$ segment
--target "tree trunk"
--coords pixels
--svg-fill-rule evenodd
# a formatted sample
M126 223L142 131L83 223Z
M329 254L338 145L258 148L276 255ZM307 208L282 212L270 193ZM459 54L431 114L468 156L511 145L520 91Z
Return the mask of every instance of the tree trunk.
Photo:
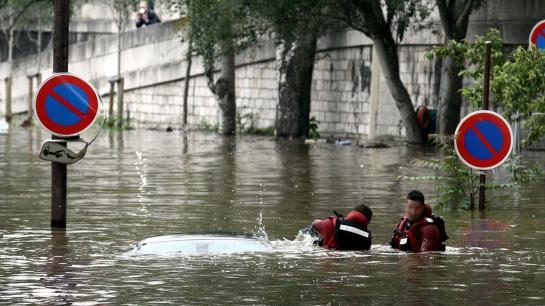
M235 83L235 53L234 50L222 57L221 66L221 76L216 85L222 80L224 84L219 87L225 87L217 92L218 104L221 114L221 121L219 127L219 132L225 135L234 135L236 132L236 106Z
M120 29L118 29L117 38L117 66L116 71L118 80L120 77L121 79L121 51L122 53L121 46L121 35L122 33Z
M405 129L407 140L411 143L422 143L422 137L420 129L419 129L414 108L410 95L400 79L399 72L399 62L396 44L392 37L381 37L375 36L373 40L381 64L382 72L384 76L390 92L396 103L396 106L400 113Z
M220 114L219 117L219 133L226 135L234 135L236 132L236 106L235 83L235 50L231 48L222 56L221 63L221 74L219 79L215 83L213 73L214 75L213 67L207 67L206 72L208 80L208 86L215 96L217 101Z
M462 103L462 99L460 91L462 87L462 78L459 74L460 70L456 63L451 57L447 57L443 61L440 86L438 112L436 128L439 134L450 135L454 134L457 126L460 120L460 116Z
M297 137L308 136L311 104L311 90L317 37L313 34L294 42L285 42L281 44L279 53L277 59L279 65L278 80L278 112L275 124L276 135L280 137Z
M463 84L463 78L459 76L460 68L454 60L450 57L446 57L443 61L441 76L439 97L438 112L436 123L436 129L440 134L453 135L460 120L460 116L462 104L462 99L460 91ZM436 0L437 5L445 37L444 46L448 48L448 43L452 40L458 42L466 38L470 14L478 8L475 4L475 0L466 0L452 3L442 0Z
M41 67L41 57L42 45L42 41L43 33L41 29L41 21L39 27L39 29L37 33L37 40L36 45L37 43L37 49L38 49L36 54L37 58L37 73L40 73Z
M116 95L117 99L117 111L118 121L117 123L118 127L122 127L124 123L123 108L123 88L121 78L121 62L122 58L121 39L121 35L122 33L119 27L117 35L117 91Z
M190 81L192 61L192 37L190 36L188 43L188 48L186 54L186 69L184 82L183 103L183 124L184 128L187 124L188 112L188 98Z

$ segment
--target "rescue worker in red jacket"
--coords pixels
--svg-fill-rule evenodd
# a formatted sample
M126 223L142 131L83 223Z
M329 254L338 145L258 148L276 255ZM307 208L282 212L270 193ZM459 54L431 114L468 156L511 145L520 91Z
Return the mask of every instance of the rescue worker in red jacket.
M373 214L371 209L365 205L360 205L356 207L344 217L334 211L335 215L324 219L319 219L314 221L311 226L312 230L322 238L318 241L318 245L328 249L345 250L369 250L371 245L371 234L367 229Z
M425 203L424 195L419 190L413 190L407 195L406 216L401 219L394 229L394 233L390 244L394 248L409 252L445 251L444 243L448 238L445 228L443 219L432 214L431 207Z

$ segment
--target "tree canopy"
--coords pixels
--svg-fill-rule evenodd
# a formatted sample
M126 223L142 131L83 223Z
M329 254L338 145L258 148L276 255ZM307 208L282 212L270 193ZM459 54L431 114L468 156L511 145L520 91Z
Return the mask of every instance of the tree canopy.
M451 56L462 69L460 74L472 82L461 90L462 94L474 108L480 108L482 101L484 65L483 57L485 41L491 41L492 45L491 59L492 65L492 76L490 84L491 96L491 105L502 112L508 119L524 122L529 131L529 133L524 142L528 145L538 140L545 135L545 52L539 50L534 47L518 47L511 51L505 49L500 31L492 28L485 36L476 37L474 42L463 40L459 42L453 41L443 47L437 47L429 55L430 57L437 56L442 57Z
M213 65L216 60L227 53L234 51L236 52L246 48L256 43L259 33L258 20L253 18L243 0L173 0L172 3L177 11L186 16L189 27L189 34L192 38L192 48L197 54L201 55L208 66Z

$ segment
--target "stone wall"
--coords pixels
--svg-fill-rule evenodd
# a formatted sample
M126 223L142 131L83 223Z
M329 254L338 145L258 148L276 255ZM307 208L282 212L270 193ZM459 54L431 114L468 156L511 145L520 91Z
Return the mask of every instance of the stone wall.
M126 107L134 123L143 127L180 127L183 113L182 98L186 65L184 58L186 46L181 42L177 21L170 21L134 31L129 31L122 36L122 74L125 79L125 95ZM371 41L361 33L349 29L328 34L319 40L313 82L311 113L320 123L320 131L325 134L367 136L371 130L371 89L373 50ZM237 56L237 105L240 115L252 114L255 126L262 128L273 126L275 121L277 92L276 53L274 42L265 40L260 45ZM424 55L432 46L443 42L439 26L436 22L428 30L410 30L399 49L400 73L415 105L436 106L439 84L440 62L427 60ZM117 57L116 36L105 36L71 46L69 70L90 81L107 100L108 80L116 77ZM529 32L534 22L541 17L537 16L538 8L545 9L545 4L539 1L526 1L511 12L503 8L515 6L506 0L496 0L473 16L469 35L480 34L491 24L503 28L506 41L511 44L526 44L527 38L520 35ZM51 74L51 51L47 50L38 55L29 56L12 62L0 64L0 81L11 75L13 79L12 97L14 113L27 111L28 85L26 76L39 71L45 78ZM201 61L198 57L193 64L190 83L188 121L191 128L203 124L216 125L218 116L216 103L206 84ZM373 127L377 135L403 135L399 114L385 82L381 76L378 88L377 120ZM2 81L0 85L0 114L5 108L5 87Z

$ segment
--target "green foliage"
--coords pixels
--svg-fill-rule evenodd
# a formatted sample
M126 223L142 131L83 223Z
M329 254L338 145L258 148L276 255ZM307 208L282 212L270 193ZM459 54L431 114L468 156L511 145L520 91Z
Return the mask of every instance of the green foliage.
M213 132L217 133L219 130L219 126L216 124L212 124L207 121L203 119L199 125L197 129L202 131Z
M256 19L261 20L261 32L272 34L278 43L283 45L283 53L280 57L278 71L285 72L289 65L289 61L284 59L289 57L290 52L297 48L298 57L295 63L296 67L311 67L314 65L316 48L316 41L329 27L332 21L321 13L328 0L246 0L244 0L254 15Z
M482 101L482 90L484 66L483 56L484 52L484 41L492 41L492 77L490 85L491 95L491 105L495 108L499 108L507 118L517 121L522 121L530 132L523 143L528 145L540 139L545 133L545 53L538 50L534 47L519 47L511 52L506 51L503 46L503 42L499 30L492 29L483 37L477 37L473 44L465 40L459 42L451 41L445 46L437 47L427 54L429 58L451 56L462 69L461 74L471 81L471 85L462 89L462 95L467 98L473 107L480 108Z
M240 113L237 113L237 134L242 135L246 134L253 135L270 136L274 135L274 127L259 128L255 127L256 114L252 113L248 113L240 116ZM197 130L208 132L212 132L217 133L219 130L219 125L210 123L208 121L203 119L199 125Z
M274 127L260 128L255 127L255 120L257 120L257 115L252 112L247 113L243 115L239 112L237 112L236 120L237 122L237 134L241 135L244 134L259 135L266 136L270 136L274 135Z
M243 115L238 111L237 110L236 118L237 132L238 134L247 133L252 133L253 130L254 132L255 126L254 122L256 118L256 117L255 113L251 112L247 113Z
M262 29L274 32L276 38L285 42L291 43L313 35L318 35L326 30L329 21L321 12L323 8L326 4L326 0L277 0L273 1L267 0L246 0L245 2L257 18L263 20Z
M419 168L424 168L438 171L438 174L433 176L401 176L400 179L407 180L422 180L434 182L436 191L438 195L437 203L442 206L447 206L467 208L472 209L475 204L475 199L480 185L478 174L459 160L455 152L454 145L454 138L451 136L435 136L432 140L435 146L441 150L444 156L438 159L420 160L414 160L410 163Z
M109 8L114 18L114 22L116 26L119 33L123 33L125 30L128 24L131 19L132 14L136 11L137 6L140 1L138 0L99 0Z
M495 66L493 72L494 78L491 84L491 90L495 100L499 101L500 106L507 117L520 121L524 121L530 133L525 140L525 144L530 144L535 141L539 140L545 133L545 53L538 50L534 47L528 48L519 47L511 53L509 59L501 66Z
M490 40L491 44L491 61L494 66L501 66L506 60L506 56L503 50L503 43L500 32L496 29L490 29L485 36L480 36L475 38L475 42L471 43L465 39L459 42L453 40L449 41L446 45L434 47L431 51L426 54L427 58L431 60L435 57L442 58L451 57L461 70L461 75L473 81L471 86L462 89L462 93L469 101L472 106L476 108L482 105L482 89L484 70L484 64L485 42Z
M274 126L267 126L269 127L261 128L255 128L252 133L253 135L268 136L274 136L275 132L275 130Z
M413 25L419 24L428 17L433 10L434 4L434 0L371 0L367 1L345 0L330 0L329 12L335 19L339 19L352 28L362 32L369 37L382 36L390 36L397 42L402 41L407 30ZM382 27L381 21L385 23L386 29ZM385 31L389 30L390 33L385 33Z
M51 1L45 0L0 0L0 18L3 22L0 22L0 29L5 33L3 34L7 37L14 28L18 26L24 27L30 23L29 17L30 15L42 10L47 9L51 10ZM50 11L48 16L51 16Z
M411 161L411 164L419 168L423 168L437 171L437 175L425 176L400 176L400 179L413 181L418 180L429 181L435 183L435 192L438 194L437 201L440 206L459 207L466 209L473 209L480 186L479 173L466 165L457 157L454 147L454 136L434 135L432 139L433 144L440 150L443 156L437 159L422 160L418 159ZM508 181L505 183L486 183L486 189L497 189L510 188L522 183L534 183L543 182L545 177L541 170L535 166L529 168L520 156L513 156L503 165L508 173Z
M510 157L503 166L503 167L507 169L508 174L511 181L519 183L534 183L543 182L545 178L545 175L541 169L536 165L529 167L527 161L526 163L521 155L511 155Z
M243 0L171 0L169 3L172 8L182 14L187 16L187 22L190 27L190 34L192 38L193 49L197 54L202 56L207 66L212 67L217 59L226 54L242 50L256 43L259 33L258 20L252 17L247 6Z
M107 119L104 126L110 129L128 130L133 129L130 125L130 123L127 119L121 118L117 117L119 116L115 116Z
M396 41L400 42L404 39L404 35L411 25L422 21L429 17L433 8L432 0L385 0L386 14L386 20L395 35Z
M316 140L321 137L319 130L319 121L317 121L315 117L311 117L309 123L309 137L312 139Z

